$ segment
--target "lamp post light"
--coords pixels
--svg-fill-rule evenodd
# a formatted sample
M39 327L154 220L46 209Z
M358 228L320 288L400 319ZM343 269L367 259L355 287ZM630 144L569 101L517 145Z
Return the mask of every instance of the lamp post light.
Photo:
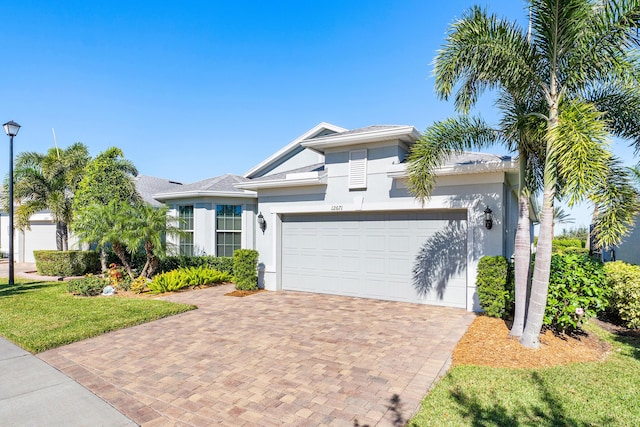
M9 286L14 286L14 211L13 188L13 138L17 135L20 128L19 124L11 120L3 125L4 131L10 138L10 150L9 157L10 161L9 172Z

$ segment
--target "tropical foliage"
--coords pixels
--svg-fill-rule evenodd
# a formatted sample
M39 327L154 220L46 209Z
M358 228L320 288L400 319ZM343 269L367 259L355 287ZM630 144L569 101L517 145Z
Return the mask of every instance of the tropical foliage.
M568 332L579 329L588 320L603 312L607 307L609 294L602 263L586 255L570 254L554 254L552 258L549 291L545 313L544 324L550 326L555 330L561 332Z
M73 222L72 205L73 195L83 177L84 169L90 158L87 147L79 141L65 149L54 148L50 149L44 154L33 152L23 152L16 157L14 176L14 197L18 204L15 211L16 219L16 228L23 230L30 228L30 218L40 210L49 210L56 224L56 245L58 250L68 250L68 227ZM9 202L7 197L3 197L4 210L8 211ZM4 195L8 194L8 179L5 183Z
M528 248L516 234L516 316L513 327L520 329L528 296L528 308L520 342L527 347L539 347L538 337L543 323L549 283L554 202L557 197L567 198L569 206L586 198L596 206L594 237L599 246L614 245L627 230L637 209L636 192L630 187L629 174L610 153L607 140L611 134L639 142L640 122L636 115L640 101L640 87L635 59L628 52L638 45L637 27L640 5L637 1L615 0L601 2L590 0L530 0L530 31L487 12L479 7L473 7L451 26L444 45L435 60L436 92L445 100L455 93L455 106L463 117L438 123L429 128L411 156L409 168L411 188L419 199L429 196L433 183L433 173L448 153L462 150L470 146L481 147L495 141L503 143L520 154L521 170L519 234L523 215L524 196L541 185L543 197L537 254L530 295L526 295L528 273ZM491 130L481 120L466 116L481 94L488 89L498 93L497 105L503 116L500 127ZM473 132L458 132L466 128Z
M190 268L180 269L156 275L148 285L149 289L154 293L161 293L177 291L186 287L192 287L217 284L227 282L231 280L231 276L226 273L204 267L192 267Z
M605 263L605 268L608 286L611 288L610 308L611 313L625 323L628 328L640 328L640 266L628 264L621 261Z

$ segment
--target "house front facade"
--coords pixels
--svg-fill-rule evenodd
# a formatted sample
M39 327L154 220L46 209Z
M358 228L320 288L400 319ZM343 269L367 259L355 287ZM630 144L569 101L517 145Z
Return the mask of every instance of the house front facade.
M173 216L182 218L183 235L174 242L180 254L230 256L238 248L256 249L259 253L259 284L270 291L287 290L323 293L464 308L468 310L479 310L475 284L476 264L483 255L513 255L517 216L517 163L510 158L478 153L465 153L454 156L439 170L432 197L423 204L412 196L407 187L406 157L412 144L419 138L419 132L411 126L373 126L351 130L323 122L290 143L243 175L225 175L154 194L155 199L168 205ZM492 211L492 228L486 228L484 211L488 208Z

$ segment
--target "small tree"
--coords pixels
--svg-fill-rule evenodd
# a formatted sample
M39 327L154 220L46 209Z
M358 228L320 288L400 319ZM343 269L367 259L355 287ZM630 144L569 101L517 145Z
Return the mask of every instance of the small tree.
M179 234L181 230L173 223L179 219L167 216L167 206L156 207L146 204L135 205L129 206L121 226L123 230L122 239L130 252L136 252L143 246L146 256L146 261L140 275L145 277L150 278L157 269L159 262L158 254L165 255L167 245L165 236L168 234Z
M124 262L122 254L127 254L122 245L121 235L114 235L113 228L107 229L101 218L108 218L112 225L117 223L116 211L122 211L125 205L138 203L141 199L136 189L133 177L137 175L137 170L132 162L125 159L122 150L116 147L112 147L97 156L87 164L83 178L79 182L73 201L72 207L74 216L77 220L72 229L83 241L90 243L97 243L101 251L101 263L103 271L106 271L106 255L104 251L105 244L111 243L116 254L127 268L128 262ZM116 203L109 208L106 206L112 202ZM129 266L127 271L131 274Z

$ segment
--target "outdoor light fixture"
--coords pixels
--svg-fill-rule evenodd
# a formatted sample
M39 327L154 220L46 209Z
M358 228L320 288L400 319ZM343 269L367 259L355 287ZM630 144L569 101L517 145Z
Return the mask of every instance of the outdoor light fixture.
M10 138L10 148L9 157L10 161L9 170L9 280L9 286L14 286L14 212L13 189L13 138L17 135L20 128L19 124L11 120L3 125L4 131Z
M258 216L257 217L257 222L259 225L259 226L263 233L264 233L267 225L264 217L261 212L260 212Z
M493 225L493 223L492 210L487 206L485 210L484 211L484 221L486 229L491 229Z

